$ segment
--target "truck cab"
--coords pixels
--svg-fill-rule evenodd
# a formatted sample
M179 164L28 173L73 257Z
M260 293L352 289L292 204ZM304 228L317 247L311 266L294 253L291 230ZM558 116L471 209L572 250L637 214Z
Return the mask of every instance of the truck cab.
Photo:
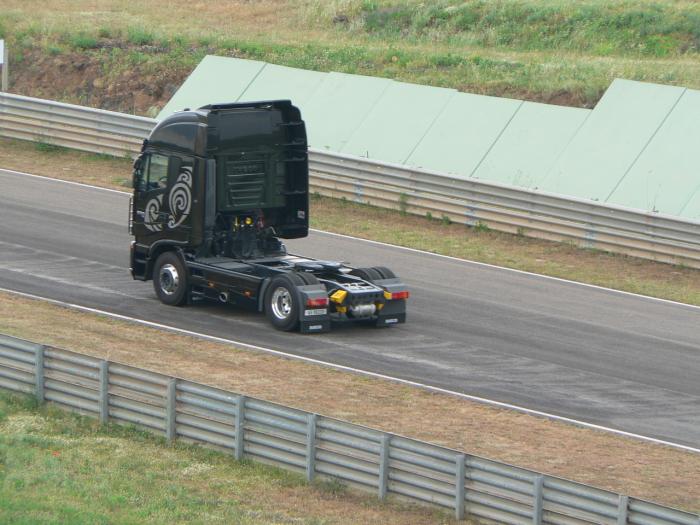
M303 332L328 332L332 321L363 321L383 326L405 322L406 286L385 267L355 268L337 262L316 260L288 253L282 240L307 237L309 224L308 157L305 126L298 109L287 100L249 103L219 104L178 112L159 123L145 141L134 165L130 216L131 248L131 272L134 280L153 280L155 292L164 304L181 305L207 299L253 307L266 313L274 327L283 330L299 329Z

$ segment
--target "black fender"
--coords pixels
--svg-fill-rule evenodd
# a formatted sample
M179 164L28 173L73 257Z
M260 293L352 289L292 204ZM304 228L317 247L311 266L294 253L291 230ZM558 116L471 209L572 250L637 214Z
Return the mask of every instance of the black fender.
M264 312L265 310L264 300L265 294L273 277L268 277L263 280L258 289L257 304L257 308L258 312Z

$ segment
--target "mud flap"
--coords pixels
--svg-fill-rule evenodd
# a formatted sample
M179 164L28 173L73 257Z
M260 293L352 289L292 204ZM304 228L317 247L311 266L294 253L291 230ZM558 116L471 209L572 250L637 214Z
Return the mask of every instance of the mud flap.
M330 331L330 319L326 319L322 320L305 320L300 323L300 333L322 333Z
M394 300L392 301L387 301L382 309L379 313L376 323L376 326L390 326L396 324L402 324L406 322L406 300Z
M297 288L300 299L299 320L300 333L322 333L330 331L330 319L328 305L328 298L325 286L317 284L312 285L298 286ZM313 300L316 299L326 299L326 306L307 306L307 299Z
M406 299L398 300L386 300L383 307L380 311L377 318L376 326L380 327L385 326L390 326L394 324L402 324L406 322ZM392 278L372 281L378 286L389 292L396 292L406 290L406 286L399 278Z

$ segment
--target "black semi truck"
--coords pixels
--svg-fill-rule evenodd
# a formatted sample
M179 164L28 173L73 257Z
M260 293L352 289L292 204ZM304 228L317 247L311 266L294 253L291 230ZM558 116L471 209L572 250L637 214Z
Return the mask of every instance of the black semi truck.
M273 327L286 331L299 329L302 333L328 332L332 321L359 321L384 326L406 322L407 286L386 267L354 268L338 262L320 260L289 254L281 240L307 237L309 224L309 181L306 130L299 111L289 100L250 103L218 104L176 113L160 122L153 130L134 163L130 224L131 242L130 269L134 280L153 280L156 296L167 305L183 305L203 298L250 307L265 312Z

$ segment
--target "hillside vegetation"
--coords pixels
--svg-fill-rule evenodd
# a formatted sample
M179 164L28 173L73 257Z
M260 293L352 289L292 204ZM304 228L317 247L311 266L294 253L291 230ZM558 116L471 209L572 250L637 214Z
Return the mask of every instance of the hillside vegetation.
M139 113L156 112L206 53L263 60L294 67L382 76L473 92L587 107L593 106L614 77L700 87L700 3L678 0L604 2L597 0L568 1L522 0L459 1L439 0L435 2L371 0L277 0L213 2L155 1L146 4L121 0L49 0L37 5L18 0L5 0L0 15L0 35L10 43L14 91Z

